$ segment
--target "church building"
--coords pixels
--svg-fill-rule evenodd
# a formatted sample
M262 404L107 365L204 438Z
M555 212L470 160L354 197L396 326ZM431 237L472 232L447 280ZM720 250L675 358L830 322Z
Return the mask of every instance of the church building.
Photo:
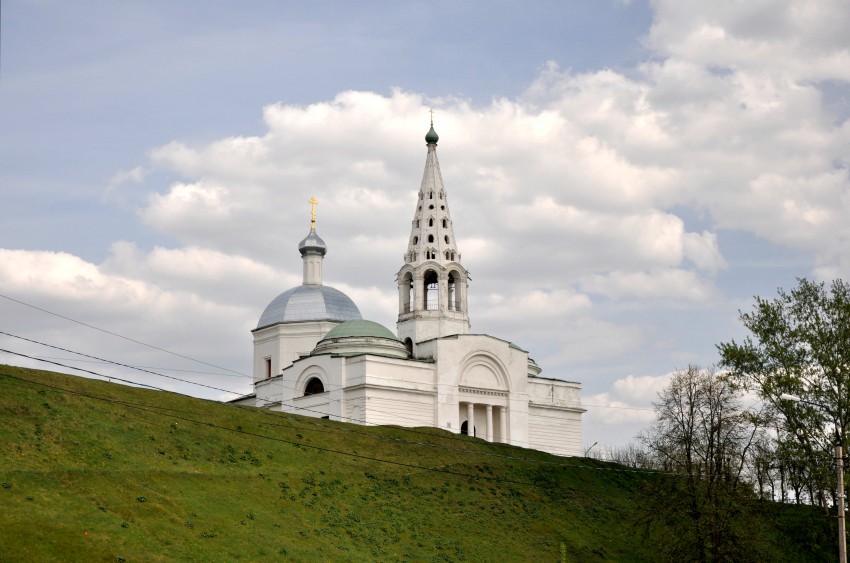
M580 383L541 376L541 368L518 345L497 337L470 332L468 303L469 275L462 263L437 156L438 136L432 125L425 138L427 149L425 168L415 207L407 248L397 274L398 306L397 335L378 323L362 319L357 305L342 292L322 283L322 263L329 248L316 231L314 198L310 233L297 245L303 261L303 284L280 294L265 308L254 331L254 393L233 402L292 413L369 425L426 426L562 455L582 455Z

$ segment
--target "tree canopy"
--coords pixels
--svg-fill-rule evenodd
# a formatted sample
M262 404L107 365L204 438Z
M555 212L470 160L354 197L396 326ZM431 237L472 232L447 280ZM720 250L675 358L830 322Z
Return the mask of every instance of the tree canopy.
M805 439L818 442L821 447L833 445L833 431L837 430L845 445L850 424L850 285L841 280L833 281L828 290L825 284L799 279L797 287L788 292L780 288L777 297L769 300L756 296L754 311L740 314L741 321L752 334L741 343L732 342L718 344L722 366L729 369L735 379L746 388L757 392L761 398L775 407L792 425L806 428L810 433ZM781 394L792 394L808 402L794 403L780 399Z
M846 446L850 421L850 285L841 280L835 280L829 285L798 278L798 285L789 292L780 288L775 299L756 297L753 311L739 314L741 321L751 334L740 343L732 341L718 345L722 366L728 369L732 380L742 387L757 393L764 402L771 406L778 422L777 433L778 451L793 454L796 474L805 476L811 501L816 494L822 505L826 504L822 490L835 490L832 469L832 447L837 439ZM796 395L801 401L783 399L782 394Z

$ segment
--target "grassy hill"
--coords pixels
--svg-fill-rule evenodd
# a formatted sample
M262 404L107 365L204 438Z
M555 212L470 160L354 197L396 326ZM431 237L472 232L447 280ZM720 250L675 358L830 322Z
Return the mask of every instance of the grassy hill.
M0 365L0 559L16 561L245 561L268 560L551 561L654 561L656 538L638 523L644 486L654 475L588 459L564 458L436 430L366 427L233 406L49 372ZM827 519L814 508L765 504L762 539L775 561L832 560Z

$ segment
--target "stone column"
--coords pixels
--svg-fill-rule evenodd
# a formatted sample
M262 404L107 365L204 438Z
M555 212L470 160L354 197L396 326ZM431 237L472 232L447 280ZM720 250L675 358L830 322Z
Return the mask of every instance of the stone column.
M411 308L411 311L421 311L424 306L424 295L425 291L424 284L424 278L422 272L416 271L413 276L414 296L414 301Z
M486 439L489 443L493 441L493 416L492 405L487 404L486 407Z
M448 310L448 286L447 275L441 272L438 278L438 288L439 298L438 307L440 311L444 311Z
M500 405L499 409L500 425L500 437L502 443L508 443L507 430L507 411L506 407Z
M468 436L474 436L474 404L470 402L467 405L468 430Z

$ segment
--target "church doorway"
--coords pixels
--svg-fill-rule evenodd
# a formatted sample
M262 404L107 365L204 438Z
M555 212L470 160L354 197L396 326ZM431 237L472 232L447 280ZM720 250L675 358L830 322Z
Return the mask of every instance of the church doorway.
M469 431L469 426L468 421L464 421L461 426L461 434L468 435L470 435ZM472 428L472 434L473 438L476 434L476 430L474 424Z

